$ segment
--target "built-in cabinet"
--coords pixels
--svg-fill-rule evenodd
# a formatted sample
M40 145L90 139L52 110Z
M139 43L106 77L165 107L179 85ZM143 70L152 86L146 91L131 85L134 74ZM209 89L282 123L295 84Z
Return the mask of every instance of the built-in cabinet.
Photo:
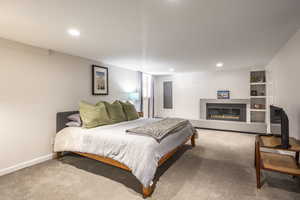
M251 71L250 74L250 121L252 122L265 123L266 121L266 113L267 107L266 109L267 103L267 88L266 71L262 70L258 70L260 71Z

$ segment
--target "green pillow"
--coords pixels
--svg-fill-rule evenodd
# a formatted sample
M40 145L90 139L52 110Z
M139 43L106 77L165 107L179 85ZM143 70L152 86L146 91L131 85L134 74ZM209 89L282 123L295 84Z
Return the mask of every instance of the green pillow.
M106 125L110 123L110 120L104 103L100 103L96 105L90 104L86 102L82 101L81 103L80 101L79 109L80 115L83 123L83 127L87 128L91 128L103 125Z
M127 101L127 102L118 101L120 102L122 106L128 121L138 119L139 117L139 116L136 110L134 105Z
M105 105L109 115L112 124L113 123L117 123L128 120L127 119L126 116L123 110L123 108L119 101L116 101L111 104L107 102L103 101L103 102ZM102 102L100 102L95 105L97 105Z

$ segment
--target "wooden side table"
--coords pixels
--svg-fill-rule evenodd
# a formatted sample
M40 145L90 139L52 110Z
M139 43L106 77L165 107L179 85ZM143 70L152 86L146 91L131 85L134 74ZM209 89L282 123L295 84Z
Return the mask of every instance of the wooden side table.
M255 161L257 184L257 188L261 188L261 180L260 182L261 174L261 170L266 170L278 172L295 176L300 176L299 156L300 148L300 141L290 138L290 143L291 147L287 149L283 149L276 147L281 144L281 138L273 135L268 136L256 136L255 147ZM276 153L265 152L260 149L262 148L293 152L295 153L295 157L289 155Z

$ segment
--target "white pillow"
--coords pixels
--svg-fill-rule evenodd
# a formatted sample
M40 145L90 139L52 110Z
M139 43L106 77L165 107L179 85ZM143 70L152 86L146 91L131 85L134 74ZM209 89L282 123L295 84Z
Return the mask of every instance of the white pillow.
M70 127L81 127L81 123L75 122L76 121L71 121L65 124L67 125L65 126Z

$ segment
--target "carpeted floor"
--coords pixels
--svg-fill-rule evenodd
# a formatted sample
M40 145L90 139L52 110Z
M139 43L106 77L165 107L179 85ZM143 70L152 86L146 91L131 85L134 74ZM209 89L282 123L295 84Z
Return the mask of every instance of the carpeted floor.
M211 200L215 199L220 200L254 200L259 199L266 200L300 200L300 179L277 173L264 172L264 186L259 190L256 189L255 171L253 165L254 135L235 133L200 130L197 142L197 147L193 148L186 146L158 170L157 175L158 182L155 190L150 200ZM7 200L97 200L107 199L114 200L129 200L142 199L140 183L128 172L88 159L72 155L69 155L60 160L53 160L4 176L0 177L0 200Z

